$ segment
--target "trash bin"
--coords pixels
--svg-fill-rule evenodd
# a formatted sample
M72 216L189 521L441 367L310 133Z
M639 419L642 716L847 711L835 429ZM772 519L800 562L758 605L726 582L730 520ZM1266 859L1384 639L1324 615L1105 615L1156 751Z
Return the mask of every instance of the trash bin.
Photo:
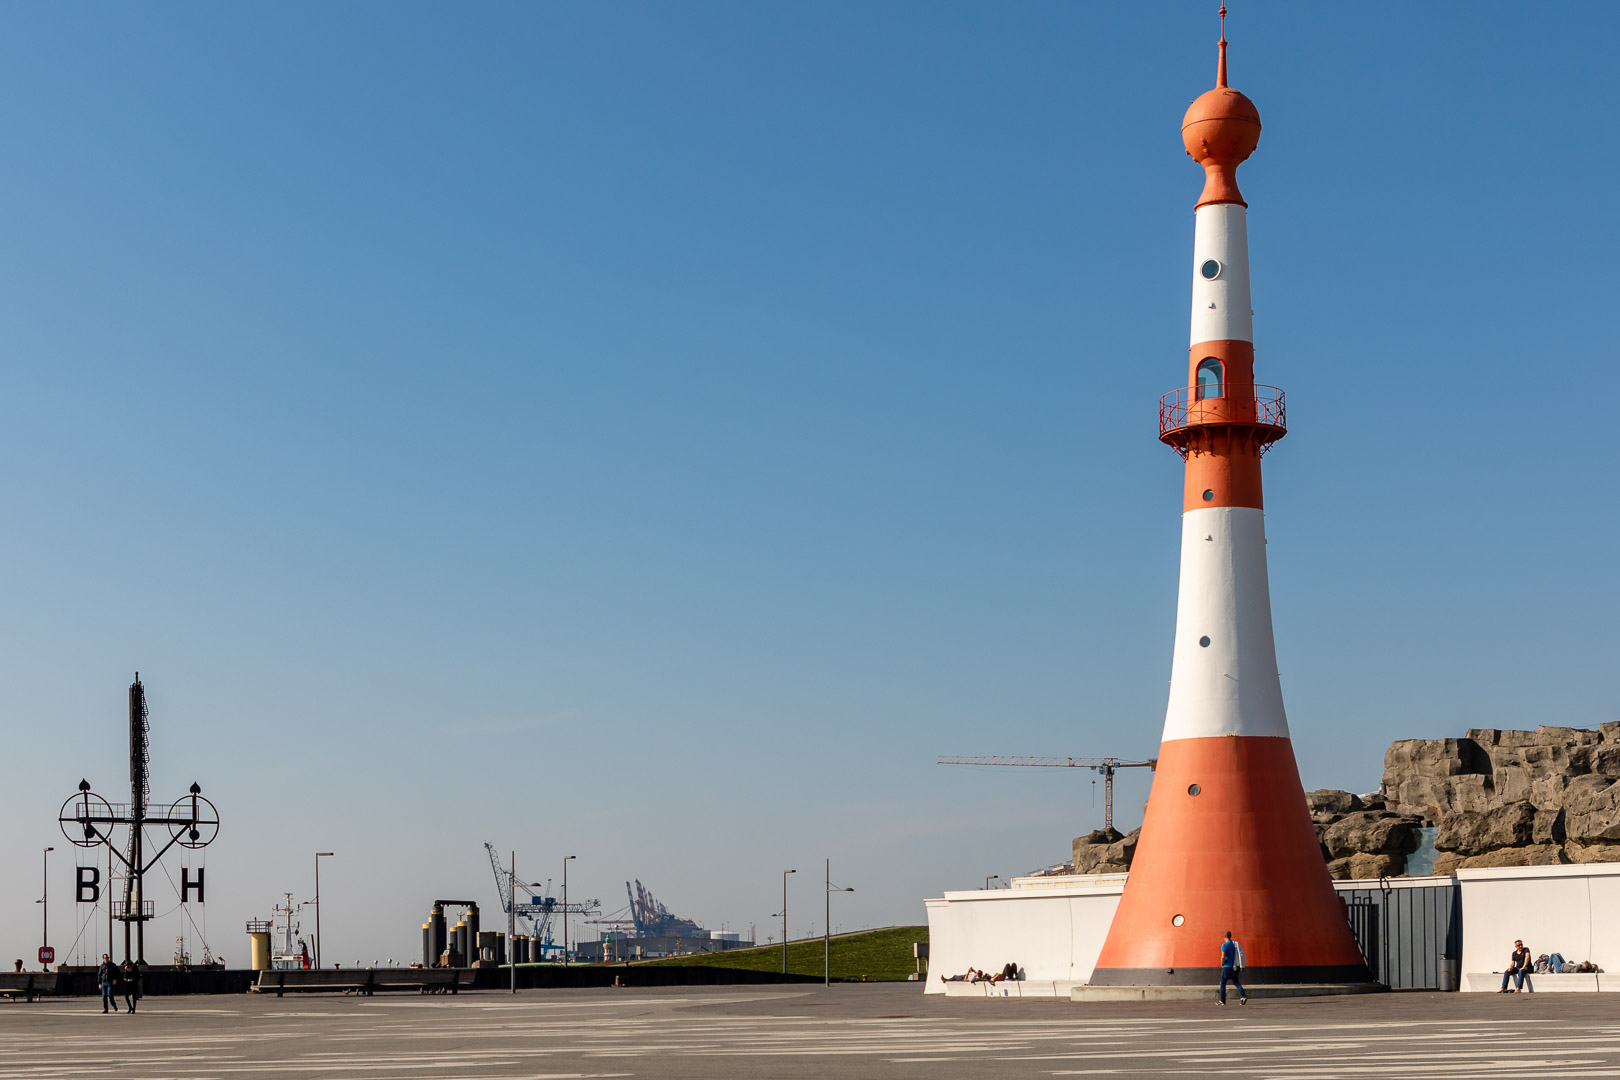
M1459 977L1458 970L1459 961L1457 957L1441 952L1438 965L1439 981L1439 990L1446 992L1456 992L1458 988Z

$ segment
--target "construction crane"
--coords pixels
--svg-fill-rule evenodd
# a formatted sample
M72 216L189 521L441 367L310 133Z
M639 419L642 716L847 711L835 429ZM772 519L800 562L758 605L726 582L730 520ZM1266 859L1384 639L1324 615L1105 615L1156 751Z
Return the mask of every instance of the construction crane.
M1156 769L1157 759L1128 760L1111 757L1045 757L1011 756L941 756L937 763L944 765L988 765L1001 766L1085 768L1103 774L1105 791L1105 829L1113 829L1113 786L1116 769L1144 767Z
M586 915L600 914L600 901L593 899L565 904L548 895L531 896L527 902L514 903L516 896L516 886L527 889L540 887L526 882L514 882L511 869L503 865L494 847L486 841L484 845L489 856L503 910L530 921L531 937L541 941L542 952L561 948L553 943L550 925L553 914ZM549 878L543 890L549 894L550 884Z

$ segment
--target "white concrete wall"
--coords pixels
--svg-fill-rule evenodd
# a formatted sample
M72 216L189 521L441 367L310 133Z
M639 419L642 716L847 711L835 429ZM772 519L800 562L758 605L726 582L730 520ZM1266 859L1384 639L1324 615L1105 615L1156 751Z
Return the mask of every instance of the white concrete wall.
M931 954L924 993L970 996L1034 996L1067 997L1069 988L1088 982L1123 890L1126 874L1014 878L1010 889L946 892L942 898L926 900ZM963 974L970 966L993 974L1010 961L1018 963L1026 975L1023 985L1014 989L992 986L975 988L943 983L939 976ZM1448 876L1336 881L1338 892L1372 888L1418 888L1449 880ZM1616 867L1615 885L1620 888L1620 867Z
M1620 972L1620 864L1597 864L1514 868L1460 869L1456 873L1461 891L1464 932L1462 966L1465 990L1499 989L1500 980L1468 980L1466 975L1502 971L1507 967L1515 939L1522 939L1534 957L1559 951L1570 963L1591 959L1611 977ZM1616 989L1613 978L1599 980L1602 990Z
M930 958L925 993L940 994L946 991L940 976L963 974L970 966L993 974L1010 961L1018 963L1025 976L1020 996L1067 996L1070 987L1087 981L1096 962L1123 890L1124 874L1015 879L1010 889L946 892L942 898L925 901L929 924Z
M970 966L994 973L1010 960L1020 964L1026 977L1019 996L1067 996L1069 988L1089 980L1123 890L1125 875L1016 878L1011 889L950 892L925 902L930 930L931 955L925 993L945 993L940 976L960 974ZM1544 980L1540 992L1575 990L1620 992L1620 864L1458 870L1463 925L1462 990L1495 991L1501 979L1487 974L1505 969L1514 939L1523 939L1534 956L1557 951L1572 963L1590 959L1606 972L1599 978ZM1445 877L1389 879L1392 888L1424 887ZM1381 887L1377 881L1335 881L1337 891Z

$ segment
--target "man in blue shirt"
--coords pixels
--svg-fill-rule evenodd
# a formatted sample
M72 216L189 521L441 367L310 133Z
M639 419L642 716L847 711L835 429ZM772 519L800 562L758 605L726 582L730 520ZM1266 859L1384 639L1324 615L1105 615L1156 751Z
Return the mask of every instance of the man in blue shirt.
M1240 1004L1246 1004L1246 993L1241 981L1241 973L1244 966L1244 955L1241 945L1233 939L1231 932L1227 930L1221 949L1221 975L1218 1004L1226 1005L1226 988L1229 980L1235 985L1239 996Z

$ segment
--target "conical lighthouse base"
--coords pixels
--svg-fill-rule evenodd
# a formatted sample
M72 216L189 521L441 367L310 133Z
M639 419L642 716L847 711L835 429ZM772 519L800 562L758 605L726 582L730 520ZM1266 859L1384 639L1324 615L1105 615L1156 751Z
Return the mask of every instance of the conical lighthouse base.
M1245 984L1259 986L1371 984L1371 978L1349 926L1345 906L1334 891L1308 811L1290 740L1283 737L1220 736L1167 740L1162 745L1142 831L1121 900L1089 983L1093 987L1214 987L1220 979L1220 946L1229 930L1246 953Z

